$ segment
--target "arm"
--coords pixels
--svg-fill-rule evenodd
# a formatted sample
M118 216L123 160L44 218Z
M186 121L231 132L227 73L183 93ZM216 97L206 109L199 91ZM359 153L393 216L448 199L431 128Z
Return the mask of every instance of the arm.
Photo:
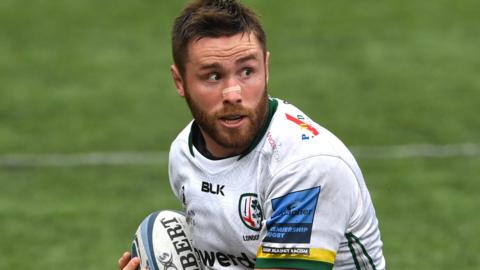
M257 268L262 269L332 269L340 243L344 236L345 231L355 205L355 198L358 193L355 177L343 161L335 157L323 156L316 156L289 165L275 175L266 190L264 206L266 222L264 237L257 254Z

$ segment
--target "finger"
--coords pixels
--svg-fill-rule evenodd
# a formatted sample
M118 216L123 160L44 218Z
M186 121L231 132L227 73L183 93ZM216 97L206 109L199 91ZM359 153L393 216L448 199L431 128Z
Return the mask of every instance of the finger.
M124 252L120 258L119 257L118 264L118 268L121 269L122 269L127 265L130 260L131 256L130 252Z
M140 263L140 259L137 257L135 257L131 259L128 263L122 270L136 270Z

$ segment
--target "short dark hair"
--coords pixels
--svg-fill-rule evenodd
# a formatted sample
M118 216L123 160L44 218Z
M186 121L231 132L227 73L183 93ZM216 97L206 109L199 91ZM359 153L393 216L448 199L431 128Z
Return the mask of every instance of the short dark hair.
M172 30L172 48L173 60L182 75L185 73L185 65L188 55L188 45L192 42L207 37L216 37L231 36L242 33L254 33L262 47L265 55L266 51L266 35L255 12L241 4L235 0L194 0L189 3L175 20Z

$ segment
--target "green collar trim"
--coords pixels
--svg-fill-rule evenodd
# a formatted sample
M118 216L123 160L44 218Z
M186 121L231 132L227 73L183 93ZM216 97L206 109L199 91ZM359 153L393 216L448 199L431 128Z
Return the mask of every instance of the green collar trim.
M193 130L196 125L197 124L193 121L191 125L191 127L188 139L188 145L190 153L192 156L193 157L194 157L193 144L193 135L194 131Z
M276 99L270 98L268 100L268 111L266 120L260 131L254 139L251 144L245 151L238 159L239 160L241 159L250 153L260 142L266 133L270 124L271 121L276 111L278 106L278 102Z
M239 156L238 161L244 157L250 153L260 142L266 133L273 117L277 109L278 105L278 101L276 99L270 98L268 100L268 109L266 121L255 138L254 139L249 147ZM194 120L191 125L191 129L189 134L188 143L190 153L194 158L193 143L193 134L200 131L198 130L194 131L195 128L198 129L197 125Z

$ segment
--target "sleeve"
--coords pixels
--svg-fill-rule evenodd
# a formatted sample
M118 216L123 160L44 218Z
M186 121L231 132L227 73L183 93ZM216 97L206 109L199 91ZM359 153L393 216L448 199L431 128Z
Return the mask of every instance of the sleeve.
M266 189L264 202L265 220L261 235L263 239L257 253L257 259L256 268L263 269L268 268L325 269L332 269L335 261L336 253L343 238L347 227L352 216L359 197L359 188L355 175L347 164L339 158L330 156L316 156L296 162L285 167L275 175Z
M181 170L181 163L186 164L185 158L182 154L181 149L181 143L176 140L172 144L169 151L168 170L169 181L171 189L174 195L177 199L181 201L183 194L182 181L185 177L185 170Z

